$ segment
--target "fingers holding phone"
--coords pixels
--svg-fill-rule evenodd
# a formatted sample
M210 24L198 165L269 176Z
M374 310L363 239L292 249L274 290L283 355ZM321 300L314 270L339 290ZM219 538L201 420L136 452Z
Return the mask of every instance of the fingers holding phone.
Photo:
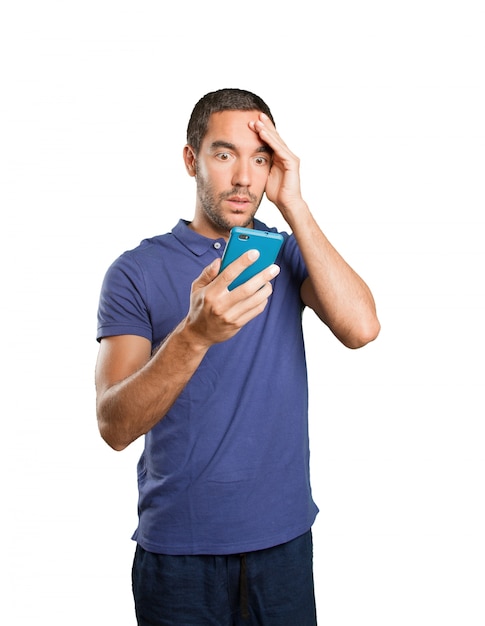
M230 236L223 255L219 273L223 272L237 259L246 254L251 264L241 270L236 265L231 268L240 272L236 273L224 272L233 280L228 280L228 289L232 290L241 285L263 270L273 265L277 257L284 240L282 235L278 233L239 227L235 227L231 231ZM278 270L271 269L271 278L277 275Z
M216 262L210 265L192 285L190 308L187 320L204 340L214 344L224 341L236 334L242 327L263 311L272 292L271 280L277 276L280 270L279 266L274 264L283 240L282 236L275 233L269 233L277 237L268 237L264 235L253 235L266 232L249 229L232 229L238 231L230 237L218 272Z

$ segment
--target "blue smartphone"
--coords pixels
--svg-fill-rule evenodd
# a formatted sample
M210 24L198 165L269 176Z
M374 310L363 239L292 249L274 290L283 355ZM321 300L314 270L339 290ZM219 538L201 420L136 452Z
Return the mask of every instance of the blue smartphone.
M257 249L260 253L258 259L250 266L241 272L241 274L228 286L228 290L232 290L245 282L256 274L274 263L284 240L281 234L272 232L240 227L233 227L222 258L220 272L224 270L229 264L246 252L252 249Z

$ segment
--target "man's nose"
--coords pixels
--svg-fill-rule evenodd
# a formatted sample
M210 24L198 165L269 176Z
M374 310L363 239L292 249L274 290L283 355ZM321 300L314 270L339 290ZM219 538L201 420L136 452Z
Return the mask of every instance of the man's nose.
M237 186L247 187L251 184L250 165L247 161L242 160L238 160L234 168L232 181L232 185Z

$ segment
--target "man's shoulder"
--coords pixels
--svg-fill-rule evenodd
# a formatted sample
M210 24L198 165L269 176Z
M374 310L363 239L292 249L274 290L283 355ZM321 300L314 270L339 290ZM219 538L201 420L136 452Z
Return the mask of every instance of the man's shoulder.
M163 254L168 249L170 249L177 245L177 238L174 234L175 228L168 232L147 237L143 239L135 246L126 250L120 254L120 258L129 259L136 259L145 256L151 256Z

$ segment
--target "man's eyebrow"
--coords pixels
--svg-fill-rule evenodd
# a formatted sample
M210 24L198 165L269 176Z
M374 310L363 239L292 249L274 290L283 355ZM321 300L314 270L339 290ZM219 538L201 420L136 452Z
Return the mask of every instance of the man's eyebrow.
M256 152L260 153L264 153L273 154L273 150L266 144L262 144L261 147L260 145L256 151Z
M230 150L237 151L237 146L233 143L222 140L216 140L211 143L210 148L211 150L215 150L221 148ZM272 151L267 144L261 144L256 150L257 153L265 153L272 154Z
M213 142L212 142L210 147L211 149L212 150L220 148L225 148L231 150L236 150L236 146L233 144L229 142L222 140L217 140Z

